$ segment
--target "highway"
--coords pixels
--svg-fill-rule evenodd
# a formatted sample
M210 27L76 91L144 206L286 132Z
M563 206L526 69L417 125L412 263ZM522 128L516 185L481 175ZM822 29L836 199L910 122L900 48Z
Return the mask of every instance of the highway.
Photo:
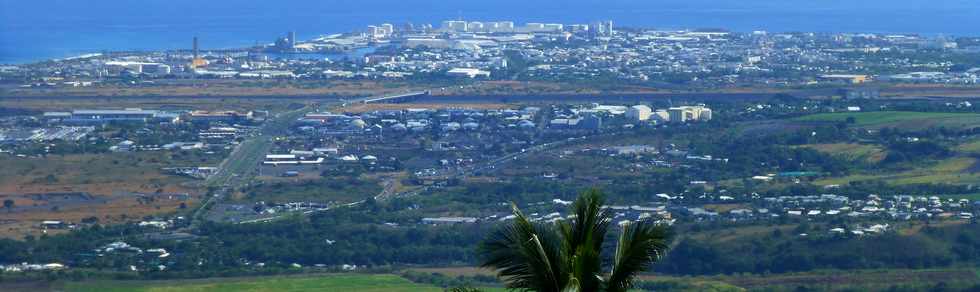
M226 196L235 190L244 186L251 180L259 164L271 148L276 135L287 132L289 126L299 118L312 109L307 106L299 109L278 114L266 121L255 136L248 138L237 146L219 165L216 173L211 176L205 181L205 185L215 190L206 197L191 216L192 224L197 224L202 220L201 216L207 212L209 205L219 202Z
M202 221L210 205L218 203L234 191L247 185L253 178L258 166L264 157L272 149L273 141L276 136L286 132L295 121L313 109L309 105L302 108L277 114L266 121L256 135L247 139L241 143L219 164L217 172L211 176L205 181L205 185L214 190L209 196L205 197L199 206L190 217L194 227ZM420 94L428 94L428 91L423 91L385 97L366 97L332 103L323 107L340 106L359 103L392 101L397 102L403 97L413 97ZM362 202L356 202L344 206L352 206ZM261 219L254 222L263 222L267 219Z

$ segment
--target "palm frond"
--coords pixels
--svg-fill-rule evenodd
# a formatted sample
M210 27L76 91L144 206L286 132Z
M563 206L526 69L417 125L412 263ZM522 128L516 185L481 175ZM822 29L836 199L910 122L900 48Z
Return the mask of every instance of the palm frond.
M614 259L612 272L606 282L607 291L626 291L632 287L634 283L633 279L638 274L648 269L651 264L664 256L667 250L671 235L667 227L648 220L629 223L624 226L618 242Z
M567 221L563 222L559 225L564 241L563 249L566 253L566 258L570 261L568 264L572 270L572 275L577 281L579 288L583 291L595 291L601 286L601 259L600 255L603 241L608 230L611 218L607 212L602 207L604 199L602 193L594 188L582 194L572 205L574 217Z
M608 229L611 218L602 206L604 202L604 196L599 190L591 189L580 196L572 205L574 216L570 221L570 228L564 231L565 240L573 247L578 247L584 245L591 248L597 248L601 247L602 241Z
M570 273L570 277L574 278L576 289L580 291L598 291L603 283L601 265L600 250L591 249L581 245L575 252L571 254L569 262Z
M558 291L568 283L568 277L564 264L565 260L561 252L561 241L559 235L552 228L531 222L515 205L513 207L515 218L511 223L493 232L480 247L480 252L483 262L481 266L495 269L499 277L504 280L508 288L514 289L540 291Z
M582 194L573 205L571 218L556 225L531 222L513 203L514 220L492 232L479 248L483 268L492 268L505 283L507 288L524 291L574 292L581 291L625 291L633 286L634 276L648 268L650 264L665 255L671 235L667 227L648 221L634 222L623 227L618 242L611 273L604 279L602 271L602 245L612 221L612 216L603 206L603 194L594 188Z

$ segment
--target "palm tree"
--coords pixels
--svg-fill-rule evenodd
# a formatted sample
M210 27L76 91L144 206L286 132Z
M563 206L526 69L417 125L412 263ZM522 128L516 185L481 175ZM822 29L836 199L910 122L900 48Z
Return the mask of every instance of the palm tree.
M660 259L666 252L671 235L667 227L648 220L641 220L623 225L612 260L610 272L604 274L602 262L602 245L612 221L610 213L603 207L603 195L600 191L593 189L582 194L572 205L573 215L570 219L554 224L532 222L512 203L513 212L516 218L509 224L491 233L480 247L479 252L482 259L482 267L494 269L506 284L507 288L525 291L557 292L576 291L625 291L633 287L635 275L644 271L655 261Z

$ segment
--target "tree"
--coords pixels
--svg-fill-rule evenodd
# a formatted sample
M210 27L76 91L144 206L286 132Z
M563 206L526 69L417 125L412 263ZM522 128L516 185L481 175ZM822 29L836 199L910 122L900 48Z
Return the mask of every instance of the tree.
M634 285L634 277L666 254L671 236L669 229L648 219L622 225L610 272L605 274L602 270L602 245L612 221L612 215L602 207L604 200L601 191L592 189L579 196L572 206L573 215L571 219L554 224L532 222L513 204L514 222L493 231L481 245L479 251L483 267L494 269L510 289L533 291L626 291Z
M3 205L8 211L9 213L15 204L15 202L11 199L7 199L3 201Z

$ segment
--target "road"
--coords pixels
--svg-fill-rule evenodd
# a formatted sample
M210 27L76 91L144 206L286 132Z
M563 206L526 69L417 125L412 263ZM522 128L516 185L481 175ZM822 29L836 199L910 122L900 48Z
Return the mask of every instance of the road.
M258 135L248 138L237 146L227 158L220 163L217 172L205 181L205 185L215 190L206 197L191 217L193 227L201 222L210 205L218 203L230 194L251 182L259 164L272 147L274 138L282 133L286 133L289 127L298 119L313 109L309 105L299 109L277 114L267 120L259 130ZM354 104L377 98L378 97L365 97L355 99L335 102L323 107L328 109L332 106L343 106L347 104ZM362 202L357 202L342 206L352 206ZM258 222L264 222L268 219L252 220Z
M202 221L201 217L208 211L208 206L219 202L226 196L250 182L257 169L257 166L272 147L275 136L285 132L292 123L311 110L309 106L278 114L268 119L261 127L256 135L248 138L237 146L219 165L216 173L211 176L205 181L205 185L215 189L202 202L190 218L194 226Z
M463 177L472 175L478 172L490 170L491 171L498 169L498 166L502 166L510 162L516 161L533 154L556 149L572 144L581 142L591 138L605 137L620 134L618 133L604 133L600 134L569 138L562 140L536 145L519 152L507 154L491 160L467 167L460 168L456 170L446 174L446 178L453 177ZM430 187L424 187L402 192L395 192L393 182L386 179L382 184L382 189L378 195L374 196L374 200L386 200L399 197L407 197L416 195L430 189ZM366 199L354 202L332 206L322 209L308 210L301 213L305 215L328 211L340 208L354 207L364 203ZM297 213L290 213L238 222L239 224L262 223L274 221Z
M216 189L210 196L206 197L200 206L192 216L192 227L202 221L202 217L207 211L209 205L218 203L234 191L245 186L251 181L259 163L272 147L275 136L286 132L291 124L303 115L310 111L310 106L279 114L269 119L261 128L258 135L251 137L240 143L224 161L220 164L217 172L206 180L206 185ZM572 138L533 146L518 152L509 154L475 165L458 169L446 175L452 177L464 177L484 170L493 170L502 165L538 152L555 149L587 138L586 137ZM379 200L415 195L428 188L424 188L398 193L394 192L393 182L386 181L382 190L374 199ZM304 214L326 211L331 209L356 206L365 202L363 200L352 203L334 206L323 209L306 211ZM273 221L282 216L243 221L238 223L257 223ZM366 97L357 99L338 102L332 106L358 103L373 97ZM592 137L608 135L600 134Z

